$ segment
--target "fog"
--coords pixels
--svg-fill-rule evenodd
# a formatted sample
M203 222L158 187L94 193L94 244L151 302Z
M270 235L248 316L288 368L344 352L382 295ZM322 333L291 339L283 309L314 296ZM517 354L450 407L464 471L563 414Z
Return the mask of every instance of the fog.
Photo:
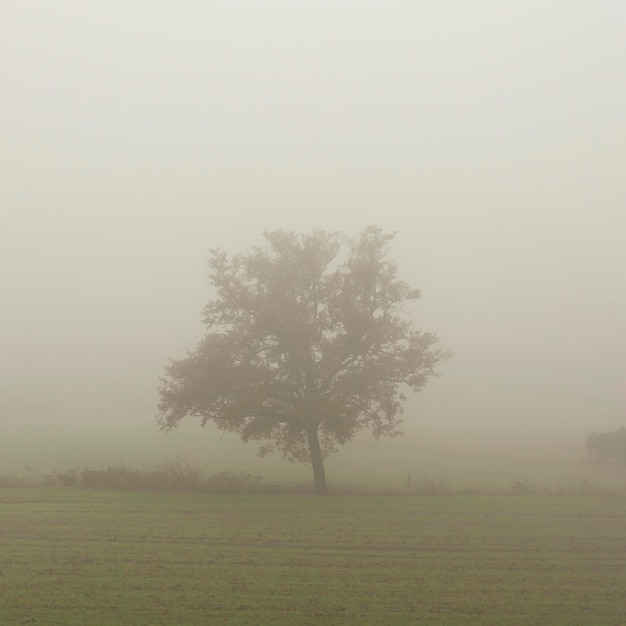
M155 425L158 380L169 357L180 357L202 337L201 309L212 296L207 279L210 248L243 253L268 229L339 230L354 235L371 223L397 233L392 249L403 278L423 292L412 313L417 327L438 333L441 347L455 352L440 376L406 404L403 445L455 447L488 445L527 452L557 444L577 455L589 430L611 430L626 422L625 172L626 168L626 6L618 0L505 3L493 1L399 2L181 2L35 3L7 0L1 11L0 64L3 88L1 97L0 240L2 299L2 351L0 381L0 456L12 466L46 464L34 457L44 449L75 463L77 449L92 449L95 463L128 459L145 443L165 455L186 454L180 434L161 436ZM209 429L206 449L220 440Z

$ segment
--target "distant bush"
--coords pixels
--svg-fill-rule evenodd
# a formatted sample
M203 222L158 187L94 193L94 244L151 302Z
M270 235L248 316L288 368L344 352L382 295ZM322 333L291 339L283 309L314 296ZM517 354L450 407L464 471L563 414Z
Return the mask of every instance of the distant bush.
M55 471L41 475L32 473L27 477L17 477L12 475L4 476L0 476L0 488L52 487L67 487L78 486L79 482L79 471L72 469L61 471Z
M28 480L20 477L10 476L0 476L0 488L20 488L29 486Z
M412 478L411 474L407 476L407 491L414 495L451 495L453 491L449 478L446 476L432 477L428 474Z
M150 471L144 472L143 477L146 489L161 491L206 491L205 486L206 482L200 470L188 464L177 462L168 462L156 466Z
M233 474L229 472L222 472L211 476L207 482L208 491L215 493L257 493L262 477L242 471L238 474Z
M129 490L139 487L140 481L138 471L129 469L123 466L108 467L105 469L83 469L80 476L79 486L84 488L95 489L106 489Z
M278 494L307 495L315 493L311 485L298 483L265 483L261 486L262 477L243 471L236 473L225 471L207 476L197 468L185 463L168 461L148 469L131 468L123 465L109 466L103 469L85 468L81 470L74 469L38 474L30 470L28 476L0 475L0 488L69 487L98 490L142 491L157 492L188 492L222 494ZM408 474L403 486L383 488L376 486L341 484L333 485L331 491L337 495L375 495L420 497L425 496L472 496L479 495L502 496L578 496L625 495L626 489L601 489L594 480L585 477L568 484L559 483L555 486L535 486L525 479L512 482L509 486L470 486L455 484L446 476L434 476L427 474L414 476Z
M242 471L238 475L227 472L215 474L207 478L203 476L201 471L187 464L170 462L156 466L150 470L134 470L123 466L109 467L102 470L86 469L82 471L79 485L84 488L97 489L109 489L147 491L186 492L228 493L251 493L256 492L263 477L255 476Z
M570 484L559 484L557 488L557 495L582 495L584 496L601 495L602 491L598 489L594 481L586 477L582 477L578 482Z
M68 469L63 471L54 471L37 478L33 479L37 486L44 486L73 487L78 486L80 479L80 471L73 469Z
M511 495L529 495L536 492L533 486L529 484L527 480L523 481L515 481L511 486Z
M70 469L42 474L30 473L27 477L7 476L0 476L0 488L53 487L75 487L89 489L104 489L130 491L197 492L228 494L254 493L258 491L262 477L242 471L238 475L227 471L206 476L198 469L188 464L177 462L167 462L146 470L130 468L122 465L108 466L103 469L85 468L81 470Z

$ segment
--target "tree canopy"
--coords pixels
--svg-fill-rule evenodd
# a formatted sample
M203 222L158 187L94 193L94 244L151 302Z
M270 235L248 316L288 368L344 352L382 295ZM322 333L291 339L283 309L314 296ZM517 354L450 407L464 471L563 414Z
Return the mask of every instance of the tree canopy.
M196 348L181 359L170 361L160 385L159 426L164 432L176 427L185 416L199 418L203 426L212 420L220 429L237 433L244 442L258 441L260 455L278 449L288 460L312 463L316 492L327 492L323 458L363 429L370 429L375 437L398 435L406 390L419 391L436 372L435 367L448 358L449 352L433 349L438 337L416 329L402 306L421 295L398 277L396 264L389 256L389 246L393 236L372 225L353 240L334 232L318 231L302 234L280 230L264 233L264 243L247 253L230 256L220 250L211 250L209 278L216 294L203 311L207 332Z

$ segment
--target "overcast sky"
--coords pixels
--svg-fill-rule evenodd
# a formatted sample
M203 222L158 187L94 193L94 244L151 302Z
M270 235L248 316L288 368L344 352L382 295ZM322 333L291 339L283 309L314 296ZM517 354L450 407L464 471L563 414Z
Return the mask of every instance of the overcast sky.
M0 396L0 427L4 446L25 433L155 427L158 379L169 357L180 357L202 337L201 309L210 296L207 265L210 247L244 253L268 228L341 230L353 235L370 223L398 233L392 249L404 279L422 289L423 299L414 311L417 326L439 333L441 346L456 353L441 377L408 404L406 415L409 435L422 422L461 430L492 425L501 430L609 430L626 422L626 243L626 3L620 0L386 2L343 0L170 2L150 0L94 2L4 0L0 13L0 156L0 276L2 290Z

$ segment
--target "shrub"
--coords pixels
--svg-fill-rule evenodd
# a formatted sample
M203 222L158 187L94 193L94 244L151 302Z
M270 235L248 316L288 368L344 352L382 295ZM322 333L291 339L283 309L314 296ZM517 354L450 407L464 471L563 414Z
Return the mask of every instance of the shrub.
M262 477L250 474L246 472L242 471L238 474L233 474L226 471L218 474L214 474L207 480L206 485L207 491L214 493L254 493L258 490Z

